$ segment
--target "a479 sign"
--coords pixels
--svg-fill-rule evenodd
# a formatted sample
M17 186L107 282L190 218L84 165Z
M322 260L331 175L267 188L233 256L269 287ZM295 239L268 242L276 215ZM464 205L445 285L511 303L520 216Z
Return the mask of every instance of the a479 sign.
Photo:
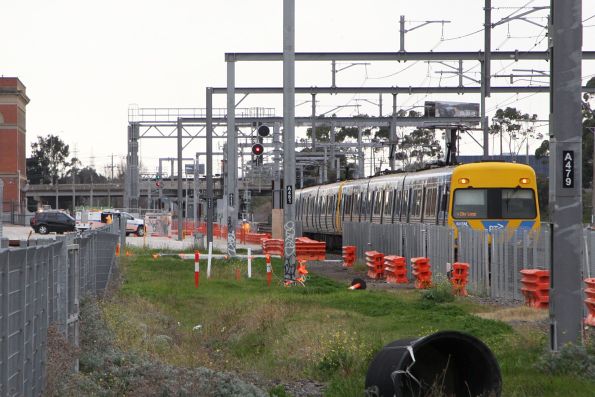
M562 174L563 172L562 187L565 188L574 188L574 184L575 174L574 172L575 168L575 156L574 151L563 151L563 167Z

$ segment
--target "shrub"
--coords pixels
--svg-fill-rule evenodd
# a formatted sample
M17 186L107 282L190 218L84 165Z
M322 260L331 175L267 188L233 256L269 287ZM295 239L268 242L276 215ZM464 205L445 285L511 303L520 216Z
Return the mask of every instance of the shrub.
M455 298L452 292L452 287L448 279L441 275L437 275L432 286L428 289L423 291L422 296L423 299L439 303L452 302Z
M595 379L595 355L586 348L582 346L578 346L573 344L567 344L561 348L559 352L545 352L537 361L535 365L536 369L552 375L572 375L585 377L587 379Z

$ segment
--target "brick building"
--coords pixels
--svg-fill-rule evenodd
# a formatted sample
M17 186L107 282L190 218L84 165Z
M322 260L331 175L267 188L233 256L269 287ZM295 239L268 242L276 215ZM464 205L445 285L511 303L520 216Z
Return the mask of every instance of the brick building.
M27 181L26 170L26 106L29 102L26 92L26 88L17 77L0 77L0 177L4 183L4 191L2 199L4 203L4 209L7 210L7 206L13 206L17 205L24 206L25 202L25 195L23 191Z

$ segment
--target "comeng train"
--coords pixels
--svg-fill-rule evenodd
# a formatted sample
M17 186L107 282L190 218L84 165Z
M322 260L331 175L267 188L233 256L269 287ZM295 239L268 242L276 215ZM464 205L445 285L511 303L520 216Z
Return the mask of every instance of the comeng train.
M346 181L301 189L296 192L296 220L301 221L303 232L312 237L323 240L334 246L340 246L344 222L402 223L423 223L450 226L454 228L465 227L490 230L499 229L535 229L539 227L540 221L535 172L529 165L500 162L480 162L468 164L429 169L406 173L398 173L365 179Z

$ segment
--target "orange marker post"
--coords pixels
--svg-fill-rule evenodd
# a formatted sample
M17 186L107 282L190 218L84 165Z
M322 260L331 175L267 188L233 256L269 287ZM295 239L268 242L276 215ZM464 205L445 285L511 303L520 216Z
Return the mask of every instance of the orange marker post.
M120 255L120 243L118 243L117 242L116 247L115 253L116 257L119 257Z
M269 254L266 254L265 257L266 264L267 278L267 286L270 287L272 280L272 273L271 258Z
M195 281L195 288L198 288L199 284L200 274L199 251L195 251L194 253L195 255L194 257L195 273L194 277Z

